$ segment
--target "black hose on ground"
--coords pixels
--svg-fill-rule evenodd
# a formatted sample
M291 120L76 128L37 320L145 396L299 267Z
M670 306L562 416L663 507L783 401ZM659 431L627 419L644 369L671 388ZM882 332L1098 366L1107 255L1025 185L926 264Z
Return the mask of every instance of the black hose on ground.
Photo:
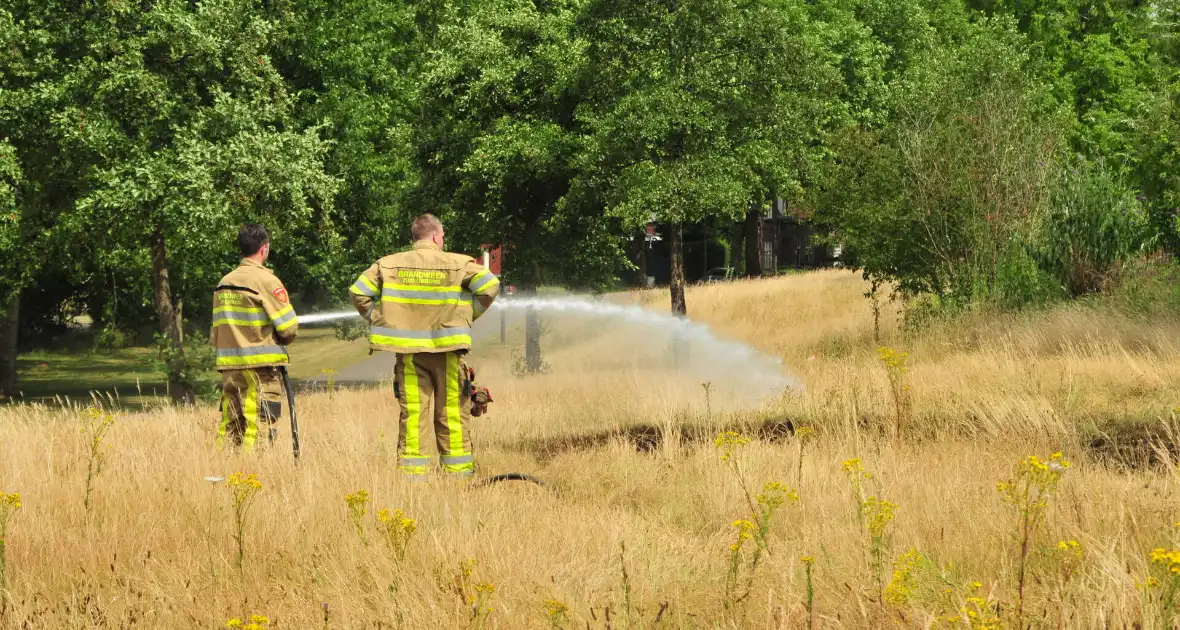
M533 483L542 487L549 488L546 484L539 479L530 475L515 472L513 473L507 473L496 475L473 482L470 487L477 488L484 487L505 481L525 481Z

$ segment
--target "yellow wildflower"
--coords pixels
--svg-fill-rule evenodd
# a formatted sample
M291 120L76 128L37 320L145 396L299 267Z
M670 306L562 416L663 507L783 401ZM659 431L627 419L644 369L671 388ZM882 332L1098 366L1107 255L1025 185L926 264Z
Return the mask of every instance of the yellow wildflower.
M366 490L362 489L346 496L345 500L350 510L358 513L363 516L366 512L366 507L369 502L369 495Z
M764 485L763 492L756 497L756 502L766 508L773 509L779 507L786 501L794 503L798 502L799 498L797 493L794 489L790 489L780 482L769 482Z
M393 511L381 508L378 512L378 520L382 525L381 532L386 542L399 557L404 556L410 539L412 538L417 529L416 520L406 517L400 509Z
M733 431L726 431L718 434L715 440L715 445L722 453L720 457L721 461L729 461L740 447L749 443L749 438L744 437L738 433Z
M234 472L229 478L227 483L231 486L252 489L261 489L262 485L257 474L253 474L245 475L239 472Z
M1082 551L1080 544L1075 540L1070 540L1066 541L1064 540L1057 543L1057 549L1063 553L1075 556L1076 557L1081 557Z
M883 534L887 526L893 519L897 505L887 500L882 500L875 496L869 496L862 505L862 514L865 519L867 528L872 536L879 537Z
M908 603L910 596L917 585L917 581L913 573L918 567L921 557L917 549L911 549L898 558L894 565L894 569L891 581L886 588L885 595L886 601L900 608Z
M755 527L753 523L747 520L736 520L730 525L738 530L738 535L736 541L730 545L730 549L735 552L739 551L747 540L752 538Z
M568 606L559 600L550 599L545 602L546 609L550 617L557 618L561 618L568 614L569 610Z
M898 372L905 372L906 368L905 364L908 353L891 349L885 346L878 347L878 355L881 361L889 368Z
M0 507L6 508L12 511L20 510L22 506L22 501L20 493L0 493Z

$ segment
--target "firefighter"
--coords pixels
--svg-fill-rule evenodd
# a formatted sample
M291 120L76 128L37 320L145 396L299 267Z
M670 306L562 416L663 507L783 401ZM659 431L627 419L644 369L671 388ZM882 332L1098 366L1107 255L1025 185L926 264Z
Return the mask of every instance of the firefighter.
M221 419L218 431L219 446L228 437L234 445L252 452L261 428L265 424L267 440L272 444L279 433L276 424L281 415L282 376L280 370L290 362L286 348L297 336L298 321L284 285L264 264L270 253L269 234L263 225L245 224L239 230L238 241L242 258L238 267L220 280L214 294L211 340L216 350L216 368L222 376Z
M474 390L474 374L464 359L471 346L471 324L489 308L499 293L499 279L469 256L444 252L445 229L435 216L426 213L412 221L413 249L383 257L361 274L349 290L357 311L370 322L370 351L396 352L394 391L401 407L398 446L400 471L417 478L426 473L430 459L421 452L421 425L433 418L433 430L443 471L466 476L473 475L475 467L468 427L472 415L481 415L490 399L485 390Z

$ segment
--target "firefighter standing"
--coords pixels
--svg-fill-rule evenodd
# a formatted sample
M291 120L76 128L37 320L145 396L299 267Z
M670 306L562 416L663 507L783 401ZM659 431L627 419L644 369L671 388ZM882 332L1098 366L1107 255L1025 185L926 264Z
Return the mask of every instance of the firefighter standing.
M216 350L216 367L222 377L221 419L218 431L219 445L229 436L234 445L253 451L260 425L266 423L269 442L273 443L279 432L275 425L281 414L282 386L280 368L289 364L286 347L297 335L298 321L285 288L273 272L263 265L270 252L269 234L262 225L246 224L239 230L238 243L243 257L238 267L219 281L213 300L212 342Z
M383 257L361 274L349 291L359 313L370 322L370 350L396 352L395 391L401 409L398 445L400 470L410 475L424 475L430 461L421 451L421 425L424 418L433 418L434 433L443 471L464 475L474 474L474 459L467 429L472 413L473 376L464 359L471 346L471 324L491 306L499 291L499 279L469 256L444 252L444 228L435 216L428 214L415 218L411 231L414 242L412 250ZM483 390L477 393L476 411L489 400Z

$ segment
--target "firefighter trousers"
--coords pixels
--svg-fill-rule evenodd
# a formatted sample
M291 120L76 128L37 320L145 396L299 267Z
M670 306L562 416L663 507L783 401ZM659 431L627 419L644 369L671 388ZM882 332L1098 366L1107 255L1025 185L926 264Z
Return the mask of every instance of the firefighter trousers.
M222 371L221 419L218 429L218 444L223 446L227 438L236 446L252 452L261 430L264 434L271 444L278 435L277 423L282 413L281 397L283 392L282 377L277 367L227 370Z
M474 474L474 461L468 429L470 423L471 387L462 353L457 352L398 354L396 362L394 388L401 409L398 445L400 470L412 476L425 475L430 459L422 453L422 425L433 417L433 430L442 468L445 472L467 475Z

